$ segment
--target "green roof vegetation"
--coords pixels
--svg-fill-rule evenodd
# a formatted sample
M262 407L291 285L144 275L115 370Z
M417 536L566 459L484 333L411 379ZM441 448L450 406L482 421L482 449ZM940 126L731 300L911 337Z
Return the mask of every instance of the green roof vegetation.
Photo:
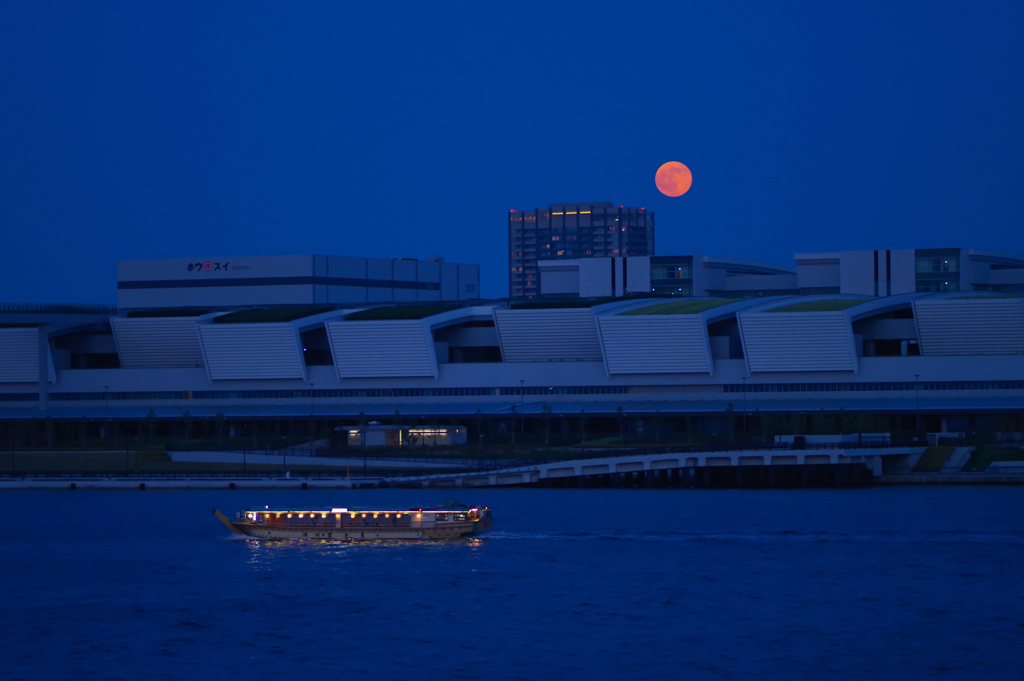
M868 299L832 299L828 300L811 301L792 304L768 310L766 312L825 312L842 311L854 306L864 303Z
M160 310L153 310L133 311L124 315L129 318L157 318L180 317L197 317L211 312L213 310L205 309L164 309Z
M433 305L429 306L406 306L373 308L359 311L344 316L344 321L387 320L412 320L421 319L453 310L460 309L460 305Z
M706 310L738 301L730 299L689 299L663 303L629 310L618 314L623 315L674 315L697 314Z
M622 302L623 298L607 297L602 298L582 299L560 299L511 303L508 309L558 309L581 308L590 308L599 305L612 302Z
M303 307L299 308L280 308L244 310L220 316L214 318L212 322L220 324L226 323L231 324L254 323L281 323L288 322L318 314L328 312L334 309L330 307Z
M1003 461L1019 461L1024 460L1024 450L1013 448L1002 448L990 446L988 447L978 447L971 453L970 457L963 467L961 472L981 472L987 469L990 464Z
M954 447L930 447L922 455L913 469L913 472L938 472L946 462L955 449Z

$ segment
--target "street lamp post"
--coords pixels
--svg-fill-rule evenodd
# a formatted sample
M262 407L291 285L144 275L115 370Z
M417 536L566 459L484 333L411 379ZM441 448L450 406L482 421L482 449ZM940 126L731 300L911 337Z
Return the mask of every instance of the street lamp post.
M746 419L747 415L746 404L746 377L742 377L743 393L743 427L744 439L746 436L747 424Z
M104 395L105 417L105 435L108 440L108 445L110 440L110 433L109 410L108 394L109 386L104 386Z
M310 455L312 455L313 443L316 436L315 434L314 409L314 389L315 383L311 381L309 384L310 386L310 415L309 422L310 426L309 430L310 442Z
M519 381L521 385L520 391L521 401L521 433L525 439L525 423L524 400L524 379L520 379Z
M919 374L915 374L915 399L916 405L915 409L916 413L916 426L915 428L919 437L921 429L920 414L919 389L920 389Z

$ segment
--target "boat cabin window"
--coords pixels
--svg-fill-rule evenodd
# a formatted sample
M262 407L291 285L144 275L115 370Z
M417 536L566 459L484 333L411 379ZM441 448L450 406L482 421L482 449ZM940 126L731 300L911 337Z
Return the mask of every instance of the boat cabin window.
M447 521L448 519L448 514L446 513L436 513L435 516L435 520L438 521Z
M467 521L467 513L453 513L453 520L457 522L463 521Z

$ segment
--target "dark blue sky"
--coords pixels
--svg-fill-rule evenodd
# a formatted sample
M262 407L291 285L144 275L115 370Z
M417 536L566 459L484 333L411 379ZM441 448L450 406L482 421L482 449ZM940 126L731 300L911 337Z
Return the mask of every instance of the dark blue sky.
M117 259L315 253L420 258L433 255L481 265L484 295L507 295L506 212L555 202L607 200L657 211L657 249L660 254L704 253L790 263L793 252L845 249L962 246L1024 252L1024 40L1022 3L779 3L400 3L53 3L6 1L0 8L0 302L114 302ZM691 192L675 200L659 195L652 180L658 165L671 159L686 163L695 175Z

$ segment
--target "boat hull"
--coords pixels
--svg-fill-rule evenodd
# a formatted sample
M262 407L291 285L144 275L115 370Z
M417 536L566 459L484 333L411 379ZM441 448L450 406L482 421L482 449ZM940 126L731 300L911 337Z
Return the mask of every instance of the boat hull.
M231 522L232 526L238 533L255 539L268 540L322 540L345 541L406 540L434 540L455 539L474 536L491 528L489 520L470 523L451 524L447 526L436 528L394 528L382 527L360 528L275 527L244 522Z

